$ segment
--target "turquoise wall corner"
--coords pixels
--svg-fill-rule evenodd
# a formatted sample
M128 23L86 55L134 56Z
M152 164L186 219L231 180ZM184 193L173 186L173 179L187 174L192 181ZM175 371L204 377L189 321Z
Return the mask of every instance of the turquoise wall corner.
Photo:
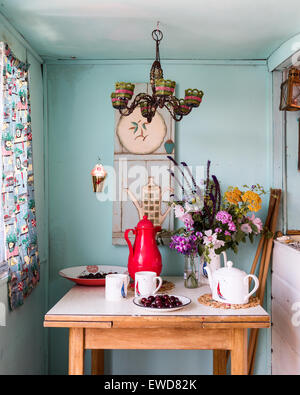
M112 225L112 202L98 202L92 191L90 172L100 154L103 164L113 166L113 147L114 113L110 101L110 95L116 81L147 82L151 62L111 62L88 64L77 62L73 64L47 64L48 132L49 218L50 261L49 282L49 307L56 303L73 284L58 276L59 269L70 266L90 264L127 265L128 248L111 244ZM219 62L215 64L170 61L163 64L165 77L177 80L177 96L183 97L185 88L197 87L206 93L201 106L177 125L176 136L176 153L178 159L186 161L191 165L205 165L209 158L212 162L212 173L219 177L223 191L227 186L260 183L267 191L271 185L271 96L270 77L265 62ZM106 374L212 374L212 353L208 351L145 351L120 351L106 352ZM67 370L67 330L50 329L49 368L51 374L65 374ZM270 374L270 330L264 330L261 336L257 359L256 372L260 374ZM161 247L163 259L163 275L183 275L183 259L165 247ZM256 250L256 244L242 245L238 254L229 257L241 268L249 272ZM266 196L261 215L264 219L268 201ZM266 300L270 298L269 288Z

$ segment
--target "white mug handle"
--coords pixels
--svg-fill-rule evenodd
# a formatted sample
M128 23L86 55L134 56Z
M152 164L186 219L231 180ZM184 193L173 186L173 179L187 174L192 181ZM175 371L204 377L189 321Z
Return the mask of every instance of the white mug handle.
M249 294L245 296L244 301L246 302L249 297L253 294L255 293L259 286L259 281L257 277L254 275L250 274L246 276L245 275L244 282L245 282L249 279L247 278L251 278L253 279L255 284L254 283L254 287L253 289Z
M162 285L162 281L163 281L161 277L157 276L158 277L155 277L154 276L153 281L156 286L156 282L157 278L159 280L159 284L158 286L153 293L154 294L156 294Z
M225 251L222 251L222 252L224 259L224 267L228 266L227 265L227 255Z

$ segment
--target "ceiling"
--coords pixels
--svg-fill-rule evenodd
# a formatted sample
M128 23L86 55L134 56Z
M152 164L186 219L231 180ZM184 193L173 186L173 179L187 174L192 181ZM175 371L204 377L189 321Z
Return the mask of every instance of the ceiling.
M163 0L4 0L0 0L0 10L31 45L43 58L68 58L74 56L80 59L151 59L155 56L154 43L150 35L158 20L165 37L161 44L161 58L166 59L265 59L285 41L300 32L300 0L294 0Z

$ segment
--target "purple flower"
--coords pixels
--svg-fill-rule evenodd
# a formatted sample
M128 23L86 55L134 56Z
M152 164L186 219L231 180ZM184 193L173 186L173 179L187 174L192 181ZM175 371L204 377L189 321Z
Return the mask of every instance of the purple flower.
M181 234L183 235L176 235L172 236L170 246L170 248L175 250L179 253L186 255L194 254L197 252L198 244L197 245L198 240L196 236L193 234L187 235Z
M226 236L231 236L231 233L230 232L226 230L224 233Z
M217 220L222 222L222 224L226 224L230 222L232 222L232 216L226 211L219 211L216 216L216 218Z
M228 223L228 227L230 231L235 232L236 231L236 227L234 223L234 221L233 223L232 221Z
M221 233L222 231L222 229L220 228L216 228L215 231L215 233Z

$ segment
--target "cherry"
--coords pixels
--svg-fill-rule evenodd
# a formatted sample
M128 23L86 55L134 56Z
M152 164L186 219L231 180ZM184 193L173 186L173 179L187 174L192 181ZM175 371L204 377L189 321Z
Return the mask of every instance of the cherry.
M172 296L165 294L163 295L151 295L147 297L148 298L144 297L141 299L141 304L142 304L146 307L156 308L160 309L165 308L171 308L178 307L182 306L182 302L180 301L178 297Z

